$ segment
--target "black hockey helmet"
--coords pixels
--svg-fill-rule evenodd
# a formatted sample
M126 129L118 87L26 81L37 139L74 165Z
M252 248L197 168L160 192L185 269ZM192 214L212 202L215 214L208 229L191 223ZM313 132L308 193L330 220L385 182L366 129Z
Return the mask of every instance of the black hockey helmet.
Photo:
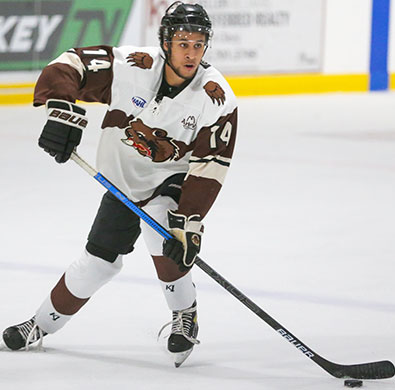
M165 41L171 41L172 38L175 32L179 31L194 32L200 32L206 35L206 47L207 47L212 36L212 24L206 11L200 4L187 4L180 1L177 1L170 5L161 20L161 25L159 29L159 38L162 49Z

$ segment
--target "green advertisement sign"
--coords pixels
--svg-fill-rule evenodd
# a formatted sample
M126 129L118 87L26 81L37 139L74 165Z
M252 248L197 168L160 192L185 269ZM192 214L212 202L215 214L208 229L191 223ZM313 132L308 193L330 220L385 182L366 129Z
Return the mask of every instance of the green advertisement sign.
M133 4L133 0L113 0L109 1L93 0L0 0L0 70L26 70L41 69L60 54L73 47L79 47L103 44L114 46L118 44Z

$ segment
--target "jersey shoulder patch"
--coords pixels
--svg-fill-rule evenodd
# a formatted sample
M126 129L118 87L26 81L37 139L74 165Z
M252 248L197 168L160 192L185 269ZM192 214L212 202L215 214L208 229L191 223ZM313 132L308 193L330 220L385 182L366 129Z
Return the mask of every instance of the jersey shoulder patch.
M122 64L129 68L139 69L146 70L153 70L156 66L162 64L160 48L147 46L143 47L129 45L127 46L114 47L114 56L117 61Z
M204 95L209 97L207 109L210 105L212 108L216 107L215 111L218 112L218 107L224 108L229 105L233 106L235 98L232 90L227 81L221 73L220 73L215 67L211 66L205 70L202 66L200 74L199 75L198 88L201 89Z
M203 87L208 96L210 97L213 103L214 104L218 103L218 107L219 106L224 104L226 99L225 92L223 89L217 82L210 80Z
M145 52L133 52L128 55L126 59L128 63L130 63L132 67L136 66L142 69L151 69L154 60L150 54Z

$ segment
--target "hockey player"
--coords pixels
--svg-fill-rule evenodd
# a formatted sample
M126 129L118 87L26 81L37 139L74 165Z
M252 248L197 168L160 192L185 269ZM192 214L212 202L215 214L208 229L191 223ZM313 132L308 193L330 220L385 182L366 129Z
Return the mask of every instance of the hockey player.
M165 241L112 195L108 192L104 196L90 231L85 249L81 257L72 263L30 320L8 328L3 333L3 340L10 349L17 350L36 342L41 343L44 336L56 332L72 318L98 289L115 276L121 269L123 256L133 251L133 247L141 232L151 255L168 305L172 313L172 329L168 341L168 350L173 354L176 367L180 366L198 342L197 335L198 331L196 293L190 270L199 251L203 229L202 220L213 204L221 187L233 153L237 123L237 105L233 92L220 73L202 60L212 37L212 24L206 12L199 4L190 5L177 1L168 8L162 19L159 33L160 47L116 47L102 46L70 49L45 67L37 83L34 98L34 106L46 105L47 119L39 139L39 145L59 163L65 163L79 144L88 120L84 108L75 104L76 100L106 103L109 107L103 120L97 160L99 170L158 222L169 229L176 238Z

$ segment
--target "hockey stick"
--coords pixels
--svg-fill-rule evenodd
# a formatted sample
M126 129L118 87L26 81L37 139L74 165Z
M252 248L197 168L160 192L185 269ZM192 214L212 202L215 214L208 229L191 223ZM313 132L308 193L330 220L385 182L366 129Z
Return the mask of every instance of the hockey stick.
M239 290L235 287L200 258L197 256L195 264L213 279L242 303L270 326L278 333L292 344L306 356L312 360L331 375L337 378L372 379L379 379L390 378L395 375L395 368L392 362L388 361L382 361L349 365L336 364L327 360L319 355L296 337L272 317L263 310ZM75 151L70 158L75 162L93 177L125 205L153 228L158 233L165 239L169 239L173 237L167 230L131 201L116 187L101 174L84 161Z

